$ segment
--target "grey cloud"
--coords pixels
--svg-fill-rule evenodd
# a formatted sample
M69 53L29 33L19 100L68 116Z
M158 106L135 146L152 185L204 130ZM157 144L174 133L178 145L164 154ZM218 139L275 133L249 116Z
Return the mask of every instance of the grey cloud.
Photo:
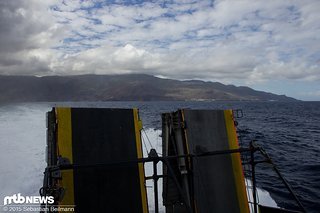
M7 74L29 74L47 72L49 68L50 61L44 58L48 54L44 52L52 52L51 47L55 45L60 36L59 33L63 36L63 31L59 26L50 15L46 3L39 3L39 1L9 0L2 0L0 3L0 47L0 73ZM45 56L41 56L42 53Z
M68 1L64 4L54 1L24 1L20 0L14 1L5 0L0 3L1 10L0 21L0 73L13 74L21 73L54 74L83 74L88 73L105 74L141 72L177 78L197 78L230 81L257 82L274 78L287 79L320 80L319 63L313 62L319 53L320 43L318 35L320 29L318 12L313 8L320 7L317 1L307 0L302 3L298 1L273 1L269 2L245 0L241 1L214 1L214 5L207 1L188 1L184 3L176 3L163 7L156 2L150 2L137 5L103 4L101 8L96 8L89 12L80 8L91 7L78 1ZM57 4L56 10L49 10L50 4ZM294 10L287 9L293 5Z
M16 1L6 0L2 0L0 3L1 12L0 15L0 38L1 52L14 52L23 49L33 49L38 47L37 42L32 40L32 37L42 32L47 30L48 26L45 25L45 23L41 23L40 18L42 17L33 17L33 10L29 1L18 0Z

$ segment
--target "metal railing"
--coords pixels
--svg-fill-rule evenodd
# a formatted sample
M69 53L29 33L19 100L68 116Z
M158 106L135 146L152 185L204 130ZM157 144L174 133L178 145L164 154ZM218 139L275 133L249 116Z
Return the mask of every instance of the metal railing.
M75 169L98 168L107 168L123 166L132 164L153 162L153 175L145 177L145 180L153 180L154 184L155 213L159 213L158 179L165 177L172 178L178 190L187 205L187 202L182 189L170 163L170 160L175 159L184 158L189 159L221 155L226 155L236 153L249 153L251 157L241 163L245 166L249 165L251 173L253 205L253 212L258 213L258 203L256 190L257 186L256 185L255 166L258 164L265 163L270 164L278 176L295 200L302 212L306 212L302 204L290 185L280 172L267 153L262 148L258 146L252 141L249 147L236 149L213 151L204 152L200 154L191 154L171 156L159 156L155 149L151 149L147 158L140 158L135 160L111 162L107 163L78 165L78 164L63 163L53 166L48 166L45 171L44 186L40 190L40 194L43 196L52 196L54 192L59 192L59 189L54 188L57 186L51 186L52 179L59 178L61 171L66 170ZM157 164L160 162L168 168L168 175L158 175L157 168ZM265 158L262 160L255 160L255 153L258 152ZM191 206L186 206L189 213L195 212L194 211Z

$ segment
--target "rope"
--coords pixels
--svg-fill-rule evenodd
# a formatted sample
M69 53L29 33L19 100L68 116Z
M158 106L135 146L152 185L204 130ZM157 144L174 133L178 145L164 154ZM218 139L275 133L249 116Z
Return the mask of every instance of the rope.
M144 133L151 148L154 149L153 145L152 147L151 141L150 141L148 136L145 131L145 129L142 129L142 130Z
M145 140L142 134L141 133L142 138L142 142L146 151L146 154L148 154L148 149L146 145Z

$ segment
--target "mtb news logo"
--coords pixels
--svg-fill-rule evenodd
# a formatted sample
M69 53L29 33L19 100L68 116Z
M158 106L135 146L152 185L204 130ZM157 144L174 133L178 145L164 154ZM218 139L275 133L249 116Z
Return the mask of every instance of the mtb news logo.
M9 196L4 197L4 205L15 204L53 204L54 202L54 197L52 196L22 196L21 193L20 193Z

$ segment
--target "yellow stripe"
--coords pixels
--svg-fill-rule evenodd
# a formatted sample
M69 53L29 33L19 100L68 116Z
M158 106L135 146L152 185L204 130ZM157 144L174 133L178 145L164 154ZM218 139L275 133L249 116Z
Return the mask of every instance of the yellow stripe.
M240 210L241 213L249 213L248 199L247 198L245 183L244 178L241 161L240 154L241 153L235 153L231 155L233 168L234 178L236 186L237 193ZM229 147L231 149L237 149L239 148L236 131L234 124L233 115L232 110L225 110L224 113L225 120L227 133L228 137Z
M72 148L72 135L71 112L71 108L56 108L57 122L58 123L57 136L58 149L57 152L61 157L68 158L71 164L73 163ZM60 186L64 188L65 189L65 193L63 198L59 205L74 205L74 193L73 174L73 170L64 170L66 171L61 171L62 179L60 182Z
M137 157L139 158L143 158L142 147L141 138L141 134L142 124L141 120L139 120L138 110L137 109L133 109L134 124L135 130L136 145L137 151ZM145 184L145 178L144 167L143 163L138 163L139 172L140 184L141 195L142 203L143 213L147 213L148 211L147 198Z

